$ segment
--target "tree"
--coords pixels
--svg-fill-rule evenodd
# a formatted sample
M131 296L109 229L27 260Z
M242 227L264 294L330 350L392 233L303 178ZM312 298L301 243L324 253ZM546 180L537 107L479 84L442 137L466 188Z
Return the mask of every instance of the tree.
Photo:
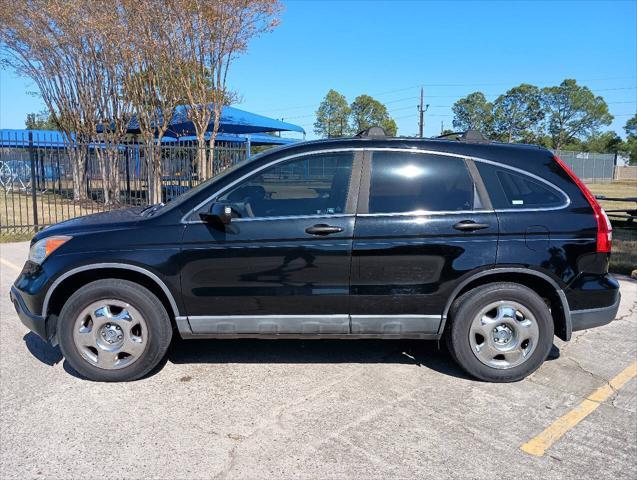
M314 124L314 133L325 138L338 137L342 137L349 134L349 117L351 110L345 97L337 91L330 89L316 111L316 120Z
M274 28L278 23L278 15L282 7L277 0L183 0L172 18L181 36L181 43L175 52L182 58L179 62L181 85L188 106L186 113L189 119L194 124L199 147L198 172L202 180L210 176L214 167L214 144L219 127L222 109L226 105L230 104L236 95L227 88L227 76L231 65L237 56L245 52L251 39ZM205 134L210 131L208 143L210 155L206 156Z
M52 115L46 110L43 110L37 113L31 113L27 114L25 121L25 128L31 130L58 130L59 128Z
M603 133L595 134L587 138L583 145L585 150L585 151L601 153L616 153L622 150L624 146L624 143L620 136L614 131L608 131Z
M601 96L595 96L588 87L578 85L574 79L566 79L559 86L549 87L542 89L542 106L546 116L546 128L552 139L552 147L557 150L575 139L582 139L597 132L601 126L609 125L614 117L609 113L607 104Z
M481 131L485 136L491 136L493 129L493 105L488 101L482 92L474 92L454 103L452 110L454 115L453 124L454 128L463 131L474 129Z
M629 156L629 161L631 165L637 165L637 114L627 121L624 127L627 137L623 151L624 149Z
M161 143L175 114L176 108L183 99L181 85L179 55L173 55L179 48L182 36L172 20L181 8L179 2L168 0L162 4L162 9L157 9L154 4L137 0L123 0L121 12L123 17L121 21L130 33L127 39L123 39L124 85L124 93L132 102L144 146L144 157L148 187L148 202L152 204L162 202L161 180L163 175L161 149Z
M495 134L502 137L502 139L508 142L517 141L527 141L534 136L534 131L536 131L540 121L544 118L544 113L541 109L541 91L536 87L529 84L522 84L507 91L504 95L500 95L495 101L493 105L493 127Z
M636 114L625 123L624 129L626 133L629 137L637 137L637 114Z
M353 131L357 133L373 126L379 126L383 128L388 136L396 136L397 132L397 126L395 122L389 115L386 106L369 95L359 95L352 103L350 107L351 111L351 126Z
M97 111L94 86L95 78L94 65L86 59L87 51L91 46L92 35L86 13L91 0L80 0L76 2L61 2L53 0L26 0L21 2L5 2L0 10L0 40L4 48L3 64L12 68L21 75L28 77L37 85L40 94L54 121L65 135L72 169L74 200L87 200L86 168L87 148L78 148L77 144L87 144L95 128Z

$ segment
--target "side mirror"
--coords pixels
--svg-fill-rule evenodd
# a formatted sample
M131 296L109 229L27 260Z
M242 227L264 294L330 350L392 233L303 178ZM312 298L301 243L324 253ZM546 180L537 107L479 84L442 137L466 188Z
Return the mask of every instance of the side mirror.
M219 203L213 203L210 208L209 212L201 212L199 215L204 222L209 223L216 224L220 226L224 226L231 223L232 215L232 210L231 206Z

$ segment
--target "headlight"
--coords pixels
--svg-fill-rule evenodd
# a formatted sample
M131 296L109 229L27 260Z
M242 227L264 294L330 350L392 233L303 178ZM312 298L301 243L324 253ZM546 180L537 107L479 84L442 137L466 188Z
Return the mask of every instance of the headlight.
M40 264L54 251L72 238L69 236L52 236L40 240L31 246L29 254L29 260L35 263Z

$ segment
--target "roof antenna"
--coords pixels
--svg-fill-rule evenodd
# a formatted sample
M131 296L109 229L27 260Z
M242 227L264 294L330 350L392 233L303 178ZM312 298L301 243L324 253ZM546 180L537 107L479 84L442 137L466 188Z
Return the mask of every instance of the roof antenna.
M355 137L362 138L379 138L386 137L386 134L383 128L379 126L372 126L358 133Z

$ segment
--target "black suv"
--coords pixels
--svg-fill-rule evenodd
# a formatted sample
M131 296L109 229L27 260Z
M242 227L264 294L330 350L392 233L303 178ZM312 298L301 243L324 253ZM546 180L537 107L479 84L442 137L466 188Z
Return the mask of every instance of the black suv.
M33 239L29 258L10 292L21 322L50 343L58 343L69 364L84 377L104 381L134 380L146 374L163 359L175 329L182 338L240 338L445 339L455 360L470 374L482 380L501 382L520 380L538 368L550 352L554 335L568 341L573 331L606 324L615 318L620 299L618 283L608 272L612 230L605 213L581 181L551 151L534 146L490 143L467 135L456 140L387 138L373 130L354 138L307 142L271 150L238 164L166 204L97 214L60 223L38 233Z

